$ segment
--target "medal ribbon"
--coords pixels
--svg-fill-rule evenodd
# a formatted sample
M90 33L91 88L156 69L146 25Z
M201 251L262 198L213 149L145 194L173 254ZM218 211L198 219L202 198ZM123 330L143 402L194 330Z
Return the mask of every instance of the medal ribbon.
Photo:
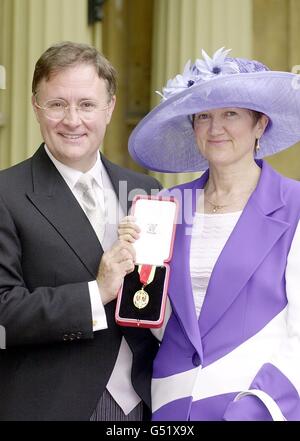
M155 274L156 267L151 265L147 265L146 264L142 265L140 265L139 264L138 271L140 275L140 282L142 283L143 287L149 284L153 281Z

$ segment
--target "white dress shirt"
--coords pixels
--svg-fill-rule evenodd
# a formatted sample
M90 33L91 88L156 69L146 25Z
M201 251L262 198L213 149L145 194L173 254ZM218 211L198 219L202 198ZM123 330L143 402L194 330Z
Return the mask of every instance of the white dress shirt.
M118 202L117 196L114 191L109 177L101 161L100 155L98 152L96 163L88 172L94 179L94 189L96 193L98 201L108 220L105 230L103 242L101 244L104 251L110 248L118 238L117 231L118 223L125 214ZM121 343L118 356L111 376L107 385L107 389L122 409L126 416L141 400L133 388L131 381L132 353L126 341L123 336ZM102 330L107 328L107 321L104 306L102 303L97 281L88 282L94 332ZM56 159L45 145L45 150L51 160L79 203L83 210L80 191L75 187L78 180L83 173L80 171L67 166Z

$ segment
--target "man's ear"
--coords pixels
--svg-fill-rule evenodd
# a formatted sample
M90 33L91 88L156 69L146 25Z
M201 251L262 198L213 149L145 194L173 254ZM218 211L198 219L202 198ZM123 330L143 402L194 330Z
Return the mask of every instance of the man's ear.
M111 120L112 115L115 107L116 101L116 96L114 95L111 99L109 105L109 106L106 110L106 124L109 124Z
M38 123L40 123L39 115L37 107L35 105L36 99L35 101L35 96L33 95L32 94L31 101L34 113Z

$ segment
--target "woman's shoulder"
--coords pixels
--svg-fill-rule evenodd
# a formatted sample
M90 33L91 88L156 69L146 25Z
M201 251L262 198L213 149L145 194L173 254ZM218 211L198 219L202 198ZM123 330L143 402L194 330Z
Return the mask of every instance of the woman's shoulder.
M296 195L299 197L300 193L300 181L283 175L268 164L267 166L269 170L268 174L272 176L270 182L268 179L268 182L272 184L276 182L280 182L280 188L282 189L283 195L283 196ZM300 169L299 171L299 180L300 178Z
M166 197L173 197L179 202L183 200L183 197L187 197L189 196L191 198L195 197L192 195L196 194L196 189L201 188L198 183L201 178L198 178L193 181L191 181L184 183L179 184L169 188L164 188L159 194L159 196Z
M281 175L282 183L282 187L285 194L289 195L297 196L299 199L299 203L300 201L300 181L284 176Z
M289 214L294 213L295 219L300 220L300 182L294 179L282 175L281 180L281 197L284 204L284 208Z
M191 181L186 182L179 184L176 185L163 190L163 191L168 192L178 191L182 192L187 189L194 189L201 188L201 177L199 177Z

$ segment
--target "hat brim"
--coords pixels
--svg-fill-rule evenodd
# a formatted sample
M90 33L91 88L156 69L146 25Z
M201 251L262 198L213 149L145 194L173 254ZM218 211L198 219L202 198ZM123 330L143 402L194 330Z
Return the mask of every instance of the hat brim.
M204 170L208 167L207 161L200 153L195 138L190 115L204 111L218 108L233 107L249 109L265 113L269 118L269 123L260 141L260 150L257 155L258 158L271 155L287 148L300 140L300 87L298 75L285 72L265 71L263 72L235 74L217 77L211 80L199 83L171 97L154 108L134 129L129 139L129 151L133 159L143 167L162 172L192 172Z

